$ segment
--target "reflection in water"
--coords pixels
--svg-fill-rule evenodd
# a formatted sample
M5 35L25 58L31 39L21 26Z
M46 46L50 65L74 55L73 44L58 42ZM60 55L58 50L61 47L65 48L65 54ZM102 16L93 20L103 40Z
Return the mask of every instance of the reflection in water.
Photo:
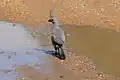
M8 80L12 78L13 79L11 80L15 80L17 77L15 76L21 76L20 73L16 72L16 68L19 68L21 66L26 66L31 67L37 70L39 70L40 73L42 73L46 74L47 72L47 74L52 72L52 67L50 66L52 66L49 55L47 54L52 54L52 53L46 50L33 48L25 49L26 48L22 49L10 50L5 50L3 54L0 55L0 65L1 63L0 68L0 74L3 74L1 75L0 76L3 80ZM40 71L42 70L40 66L43 66L43 69L45 69L44 72ZM3 79L6 78L6 77L8 74L11 78L7 77L7 79Z
M12 23L1 21L0 24L0 49L12 49L16 48L31 47L38 47L37 42L37 41L33 39L23 27L24 26L20 24L16 24L16 26L13 26L13 23Z
M23 25L15 23L15 24L7 22L1 21L0 24L0 65L1 63L0 68L0 78L3 80L16 80L17 76L19 77L20 75L20 73L16 72L16 68L24 65L29 66L36 68L41 65L45 67L44 73L45 72L50 73L52 71L51 64L51 60L48 54L52 54L53 53L44 54L47 53L46 50L36 49L39 48L40 48L40 43L38 43L38 41L31 36L27 30L26 32L27 28L26 30ZM40 68L39 72L41 70ZM36 65L38 66L35 66Z

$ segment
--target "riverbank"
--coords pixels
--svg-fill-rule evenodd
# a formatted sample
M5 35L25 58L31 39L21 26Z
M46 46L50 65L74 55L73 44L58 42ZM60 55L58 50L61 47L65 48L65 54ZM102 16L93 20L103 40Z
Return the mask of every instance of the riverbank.
M77 56L74 54L69 54L68 56L67 54L67 59L65 61L61 61L56 58L50 57L54 60L53 71L52 73L47 73L36 71L34 68L26 66L22 66L17 69L18 71L22 73L24 80L75 80L73 79L78 80L119 80L120 78L112 76L113 75L106 74L100 71L96 70L95 65L91 59L90 59L86 56L80 55L82 56ZM41 67L41 69L44 69L45 65L44 67Z

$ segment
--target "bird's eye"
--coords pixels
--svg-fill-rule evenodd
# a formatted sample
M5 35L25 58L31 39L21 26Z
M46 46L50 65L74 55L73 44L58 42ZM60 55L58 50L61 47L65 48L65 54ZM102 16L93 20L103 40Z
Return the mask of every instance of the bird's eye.
M53 22L53 19L51 19L51 22Z

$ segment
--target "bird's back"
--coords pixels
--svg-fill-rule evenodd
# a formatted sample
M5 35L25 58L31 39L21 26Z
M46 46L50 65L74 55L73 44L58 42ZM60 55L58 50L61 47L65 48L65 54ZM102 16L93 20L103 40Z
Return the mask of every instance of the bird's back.
M53 36L56 42L60 44L64 44L65 40L65 37L64 32L60 27L58 28L54 27L53 32Z

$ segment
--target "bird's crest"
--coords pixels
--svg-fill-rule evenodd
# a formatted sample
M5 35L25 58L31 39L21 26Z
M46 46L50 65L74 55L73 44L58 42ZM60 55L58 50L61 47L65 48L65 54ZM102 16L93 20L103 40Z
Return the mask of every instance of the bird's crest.
M54 11L52 10L50 10L50 18L53 18L54 16Z
M50 10L50 20L49 18L48 22L52 22L54 26L58 27L59 25L58 21L54 14L54 11L52 10Z

